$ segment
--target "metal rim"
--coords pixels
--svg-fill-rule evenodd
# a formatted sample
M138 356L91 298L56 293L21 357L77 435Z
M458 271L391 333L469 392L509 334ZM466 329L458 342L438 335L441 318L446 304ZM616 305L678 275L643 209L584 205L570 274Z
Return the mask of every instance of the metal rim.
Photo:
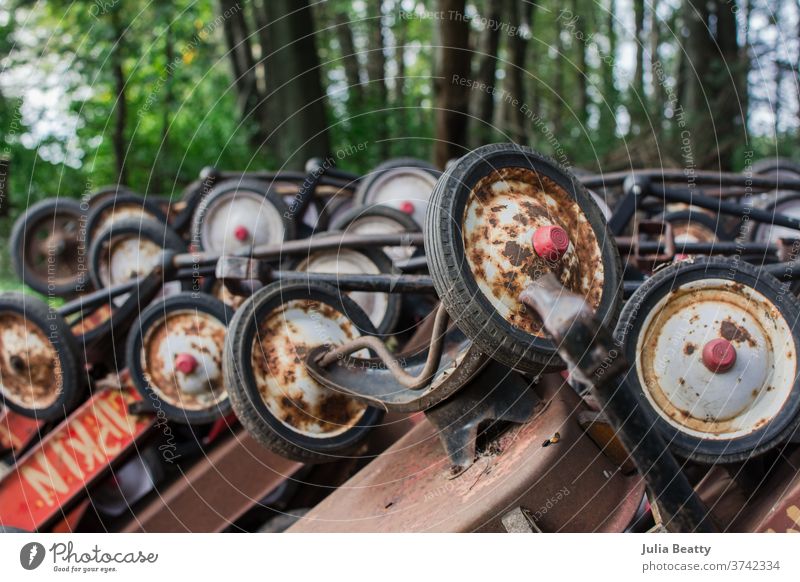
M105 288L138 278L147 274L154 268L160 264L160 258L163 250L161 246L151 240L143 238L137 233L123 233L112 236L102 247L100 258L97 268L98 277Z
M214 252L228 253L258 245L277 244L284 240L286 233L283 218L279 210L262 191L240 189L228 192L213 199L205 210L200 227L200 243L203 249Z
M56 403L63 389L63 372L58 352L43 329L22 314L3 311L0 315L0 390L6 400L26 409L35 410L45 409Z
M251 364L256 386L268 411L287 428L308 438L317 439L337 437L354 428L364 416L368 407L347 395L329 390L314 380L303 365L303 358L314 347L324 344L337 345L360 336L359 330L345 315L325 303L306 300L291 300L272 310L261 319L252 342Z
M305 258L297 265L296 270L306 272L344 274L380 274L381 270L368 256L354 249L339 249L315 253ZM362 308L376 328L380 328L389 309L389 294L384 293L364 292L357 291L346 293L358 306Z
M800 302L783 288L779 280L742 261L719 258L700 258L675 264L660 271L641 286L626 304L614 335L629 362L637 362L627 377L628 384L637 396L642 410L674 451L684 457L707 463L741 461L769 450L787 439L800 422L800 383L796 380L797 356L800 351L800 340L792 334L792 326L800 316ZM708 349L721 342L732 347L731 359L714 361L720 353ZM724 382L716 380L716 373L725 378Z
M526 286L548 272L554 272L565 287L585 297L590 306L595 310L599 307L604 283L602 252L593 228L575 199L555 182L531 169L507 167L496 169L478 181L471 189L466 201L461 225L465 255L475 283L496 311L510 324L536 337L544 337L540 319L524 307L517 297ZM568 249L556 259L538 255L531 241L538 230L553 226L559 227L569 235Z
M372 179L362 198L362 204L378 204L391 207L411 215L417 224L424 224L428 204L437 181L437 177L425 168L409 166L402 166L384 170Z
M537 183L552 182L578 206L583 216L580 222L590 225L601 250L599 261L590 264L591 278L595 278L598 265L602 265L603 286L596 311L599 320L606 325L614 326L621 306L622 265L615 241L599 209L581 183L556 162L527 148L513 144L494 144L476 149L463 157L442 176L437 184L428 213L425 244L431 274L437 293L454 321L480 349L494 359L517 370L535 373L564 366L550 340L531 333L509 322L496 308L478 285L465 253L463 222L469 197L478 181L503 168L529 170L537 175ZM532 253L530 238L524 247L516 241L510 241L520 247L520 255L510 252L511 258L520 263L533 262L526 252ZM509 284L520 286L531 273L518 277L520 268L516 267L507 275ZM508 237L503 231L502 238L484 242L496 245L504 251ZM573 273L567 286L574 289L582 281ZM580 240L578 250L581 255L593 254ZM566 225L567 234L573 229L573 225ZM506 305L505 309L510 314L514 308ZM511 224L512 232L522 231ZM532 319L529 314L522 312L518 314ZM503 292L511 298L511 289ZM575 245L570 241L567 252ZM513 244L509 251L517 251ZM476 239L476 247L481 243ZM597 298L589 297L590 302Z
M636 364L638 377L648 401L662 418L676 429L699 438L725 440L746 436L774 419L785 404L794 387L794 365L798 358L789 324L774 312L773 304L756 290L726 279L710 278L681 285L660 300L644 319L636 348L639 358ZM703 359L703 347L719 337L735 347L736 360L732 368L723 372L709 370Z
M778 243L781 238L788 238L792 239L800 237L800 231L786 227L763 223L759 223L755 228L754 237L754 242L763 242ZM788 195L780 198L773 204L768 207L774 214L787 216L793 218L800 218L800 195ZM781 192L776 192L774 195L779 196Z
M140 365L148 385L160 399L178 408L192 411L203 410L216 407L228 397L222 373L222 360L226 331L226 324L209 313L194 309L177 309L169 311L150 325L143 338L140 353Z
M380 216L365 216L356 219L349 224L345 232L352 234L391 234L408 232L405 226L388 217ZM417 248L413 246L405 245L407 246L385 247L382 249L391 260L396 263L410 259Z
M76 272L79 260L81 246L79 241L80 225L80 217L59 213L52 217L43 218L30 225L25 244L25 264L38 280L53 280L58 284L65 284L81 274ZM51 257L56 258L51 263Z

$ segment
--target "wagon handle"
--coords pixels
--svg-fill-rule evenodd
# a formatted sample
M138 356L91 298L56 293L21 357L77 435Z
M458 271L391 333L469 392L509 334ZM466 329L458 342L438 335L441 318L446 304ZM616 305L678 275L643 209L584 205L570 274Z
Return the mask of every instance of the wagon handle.
M644 479L668 526L677 531L710 533L716 531L707 509L693 489L660 434L656 432L641 411L635 395L625 382L629 367L618 345L614 342L611 332L599 321L582 297L564 288L551 272L527 286L520 296L520 300L540 315L544 326L556 345L560 356L567 362L571 374L590 385L640 474Z

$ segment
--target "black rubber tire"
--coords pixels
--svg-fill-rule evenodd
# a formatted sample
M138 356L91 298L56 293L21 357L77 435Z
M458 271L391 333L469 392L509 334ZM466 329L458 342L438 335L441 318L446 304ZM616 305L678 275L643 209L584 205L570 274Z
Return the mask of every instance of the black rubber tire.
M171 226L177 232L182 234L190 230L194 214L204 198L210 193L217 180L215 176L211 176L207 178L195 180L186 186L182 191L180 200L186 207L179 213L171 212L172 216Z
M16 275L27 285L34 290L44 295L71 296L86 290L81 287L88 287L89 280L86 278L85 265L79 262L76 266L76 273L68 282L62 283L48 282L47 277L43 278L34 276L32 270L26 267L25 254L25 243L33 226L45 219L52 219L58 212L73 216L78 222L78 240L80 245L81 232L85 233L86 217L86 208L78 201L73 199L60 197L41 201L29 207L24 214L17 218L13 225L9 241L9 250L12 266Z
M122 235L136 235L141 239L145 239L153 242L162 248L179 252L186 252L186 245L182 238L168 226L162 222L150 219L129 218L113 222L103 231L97 234L90 247L88 260L91 279L97 290L105 287L100 277L100 266L105 250L105 246L112 237ZM191 280L183 283L187 283L191 286Z
M151 326L161 321L168 312L175 310L193 310L210 315L227 325L233 317L233 311L221 301L204 293L180 293L166 298L147 307L140 315L138 320L128 334L125 351L125 361L135 388L142 396L146 403L159 402L158 406L168 420L183 424L197 425L210 423L229 414L231 410L230 398L224 399L212 408L201 410L188 410L172 404L160 398L157 392L150 385L145 376L140 356L144 337Z
M704 463L722 463L739 462L763 453L786 441L800 427L800 378L796 377L793 391L784 408L765 426L746 436L725 441L700 438L686 434L673 427L660 416L649 402L640 383L634 362L638 361L636 350L638 334L641 330L640 320L666 295L679 285L709 277L733 280L754 288L771 301L786 320L790 328L794 330L800 317L800 301L792 295L784 292L781 282L769 274L743 261L712 257L701 257L694 260L675 263L659 271L639 287L625 305L614 333L615 339L632 368L626 376L627 389L633 391L638 401L640 413L647 415L653 426L664 438L671 450L682 457ZM800 354L800 337L794 331L795 350ZM779 302L773 297L783 297Z
M437 179L441 176L441 172L433 165L426 161L413 158L398 158L389 160L378 165L365 176L359 183L354 199L356 206L372 205L375 201L367 200L367 196L376 181L385 173L390 170L405 167L418 168L424 170Z
M794 192L790 193L785 191L782 192L778 191L779 196L764 207L764 210L769 212L778 213L778 207L788 202L797 202L800 206L800 192ZM760 239L759 234L765 231L769 232L770 224L766 223L754 222L751 234L751 240L757 243ZM796 236L800 237L800 229L797 233Z
M751 169L752 173L758 175L764 175L773 174L779 172L785 172L794 174L800 178L800 164L787 158L778 157L772 158L764 158L757 161L752 164Z
M705 212L688 209L665 213L661 217L662 220L669 223L678 222L687 222L696 223L711 230L720 242L734 240L724 227L724 222L721 215L715 218Z
M376 334L382 337L390 335L395 331L402 312L402 295L398 293L388 293L387 310L379 325L375 326L377 330ZM347 249L363 255L378 268L380 274L401 274L392 261L379 247L362 247ZM306 257L301 255L295 255L288 258L285 264L287 270L295 270ZM318 236L337 234L335 230Z
M161 207L157 201L129 191L121 191L118 195L114 196L106 197L92 206L86 221L86 236L87 244L92 244L99 233L98 229L103 214L117 206L128 205L135 205L139 206L153 219L166 224L167 218ZM131 220L129 218L119 220Z
M48 422L62 420L83 401L86 394L78 348L73 335L68 325L58 312L36 297L14 292L0 294L0 312L10 312L20 315L40 329L50 340L59 360L61 368L62 387L55 401L44 409L28 408L5 398L0 390L0 399L6 407L24 416Z
M138 195L128 187L122 184L108 184L100 187L93 191L89 196L87 201L90 208L93 208L110 197L115 197L125 195Z
M302 462L323 463L336 461L355 452L367 436L372 428L380 422L384 411L369 406L358 424L345 432L332 438L312 438L292 430L271 414L263 400L253 379L251 359L252 346L258 325L268 313L285 303L295 299L308 299L322 302L343 314L353 322L362 334L375 335L375 330L366 314L348 297L333 287L326 285L308 285L304 282L279 281L260 289L237 310L229 326L223 362L223 369L233 409L244 427L259 442L272 451L289 459Z
M551 342L513 327L498 313L477 286L464 255L461 222L469 192L479 179L502 167L528 167L552 180L575 198L597 236L604 268L604 285L598 315L605 326L615 326L622 302L622 266L618 249L601 211L587 190L573 175L552 159L516 144L494 144L477 148L460 159L439 179L428 207L425 246L430 272L438 295L453 321L486 355L521 372L534 373L565 367Z
M411 216L395 208L379 204L374 204L365 206L357 206L351 209L330 223L330 230L335 231L346 231L348 226L353 222L361 218L376 217L380 217L389 219L402 225L406 232L420 232L421 228Z
M231 179L222 181L215 185L207 195L203 197L192 217L191 230L191 242L202 250L209 250L203 248L201 233L204 219L208 210L218 199L226 196L231 192L242 190L254 191L262 194L264 198L276 208L281 217L284 230L283 241L295 239L296 233L295 219L289 218L290 214L289 208L281 197L268 186L266 182L250 179Z

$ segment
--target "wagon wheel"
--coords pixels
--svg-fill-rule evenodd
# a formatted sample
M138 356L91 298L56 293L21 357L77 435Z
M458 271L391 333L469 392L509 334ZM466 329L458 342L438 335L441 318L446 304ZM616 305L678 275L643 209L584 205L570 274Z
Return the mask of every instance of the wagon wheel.
M432 165L424 161L408 158L402 158L388 161L376 167L361 181L355 195L355 205L362 206L379 204L397 209L411 216L418 225L424 225L428 204L437 180L441 173Z
M81 253L84 247L83 231L86 216L79 201L63 198L45 200L32 206L14 222L10 239L10 249L12 264L15 272L25 284L42 294L62 296L81 292L88 283L85 276L85 267Z
M277 282L261 289L248 299L236 313L229 326L223 362L223 368L233 408L246 429L267 448L290 459L311 462L329 462L353 453L369 432L382 418L382 411L362 404L346 395L329 390L312 379L303 364L304 357L312 349L323 344L337 345L365 334L372 335L375 331L367 316L352 300L327 285L310 286L304 282Z
M192 244L199 246L203 250L216 253L232 253L238 250L266 244L278 244L283 241L292 239L295 235L294 219L284 201L263 182L251 180L227 180L220 183L202 200L193 217L192 224Z
M554 272L565 287L583 296L605 324L614 326L621 302L621 262L616 244L596 203L576 179L553 161L525 148L514 145L498 144L477 149L463 157L441 177L434 192L428 212L425 245L430 271L438 294L451 317L485 354L521 371L539 372L548 367L564 367L552 343L546 338L538 316L522 306L517 296L533 281L547 272Z
M784 292L777 279L744 262L719 257L675 264L661 271L641 286L626 304L615 334L629 362L636 362L626 380L639 398L640 406L677 454L701 462L736 462L769 450L787 439L797 428L800 409L800 383L797 378L797 358L800 351L800 340L792 330L800 313L800 303L793 295Z
M84 394L80 380L78 352L69 327L60 315L39 299L18 293L5 293L0 296L0 396L7 407L25 416L47 421L62 419L79 404Z
M137 194L128 187L121 184L110 184L99 187L89 195L87 203L91 209L110 198L112 198L124 195L132 195L136 196Z
M766 175L779 173L788 175L792 177L796 177L800 176L800 164L790 159L779 157L761 159L753 163L751 169L752 173L759 175Z
M685 243L713 243L731 239L725 231L722 221L704 212L687 209L668 213L662 215L662 220L670 224L675 242L678 246Z
M798 230L766 223L757 223L753 231L753 240L756 242L763 242L776 243L782 238L800 238L800 230ZM776 192L776 199L770 202L764 209L775 214L785 215L794 218L800 218L800 193L786 193Z
M86 223L87 244L91 244L100 232L104 231L112 224L121 220L143 220L147 219L159 221L166 224L167 218L160 206L152 200L126 190L113 196L105 196L95 204L92 204Z
M115 221L97 235L89 250L89 269L92 280L97 288L105 288L143 277L152 271L160 263L163 250L168 249L180 252L185 251L186 245L178 235L164 224L153 220L133 218Z
M378 248L367 248L347 249L334 249L314 252L300 260L293 268L298 271L316 273L351 274L366 274L397 273L392 261ZM380 335L388 335L395 330L401 313L402 301L401 295L396 293L380 293L364 291L354 291L346 294L365 312Z
M342 231L352 234L366 235L371 234L398 234L408 232L419 232L421 228L410 215L390 206L378 204L374 205L356 207L329 224L331 230ZM407 245L395 247L384 247L383 250L390 259L395 262L401 262L413 257L416 247Z
M222 373L222 362L227 324L232 316L232 310L219 300L204 294L180 293L153 304L144 310L128 337L126 348L126 362L130 370L133 383L145 400L163 411L167 419L185 424L203 424L221 418L230 412L230 404Z

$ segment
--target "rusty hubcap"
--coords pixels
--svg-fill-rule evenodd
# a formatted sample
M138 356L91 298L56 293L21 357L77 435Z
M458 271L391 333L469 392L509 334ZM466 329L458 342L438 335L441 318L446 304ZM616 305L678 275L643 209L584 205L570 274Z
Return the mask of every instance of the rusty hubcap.
M380 269L367 256L352 249L339 249L335 250L319 252L312 255L297 266L298 271L321 273L348 274L380 274ZM347 295L354 300L365 312L376 327L380 326L387 312L389 301L388 295L384 293L362 292L351 292Z
M45 333L22 315L13 313L2 313L0 317L0 389L6 399L28 409L43 409L53 404L62 390L63 380L60 361L57 352Z
M645 317L637 345L637 372L647 398L660 416L673 426L688 434L709 439L728 439L742 437L762 427L777 415L786 402L793 388L797 356L790 326L767 298L751 287L724 279L704 279L685 284L672 290Z
M177 407L189 410L202 410L216 405L227 397L222 372L222 359L226 330L225 324L209 314L190 309L172 311L149 328L142 343L141 364L148 382L151 387L161 399Z
M329 438L346 432L362 418L367 407L344 394L327 389L311 377L303 364L306 353L320 345L339 345L360 336L358 330L345 316L329 306L315 301L293 300L270 313L260 325L252 348L252 367L258 389L270 413L294 431L314 438ZM368 353L364 350L356 355L364 358Z
M140 238L138 234L125 234L112 237L103 252L98 270L98 275L104 286L110 286L128 281L146 275L159 264L162 248L154 242L147 239Z
M478 287L502 317L525 332L542 337L541 323L537 315L524 308L518 298L521 291L544 274L554 272L565 287L585 297L590 306L596 309L600 305L604 279L602 253L595 232L578 204L564 189L548 178L527 168L502 168L481 179L470 192L466 204L462 226L465 255Z

